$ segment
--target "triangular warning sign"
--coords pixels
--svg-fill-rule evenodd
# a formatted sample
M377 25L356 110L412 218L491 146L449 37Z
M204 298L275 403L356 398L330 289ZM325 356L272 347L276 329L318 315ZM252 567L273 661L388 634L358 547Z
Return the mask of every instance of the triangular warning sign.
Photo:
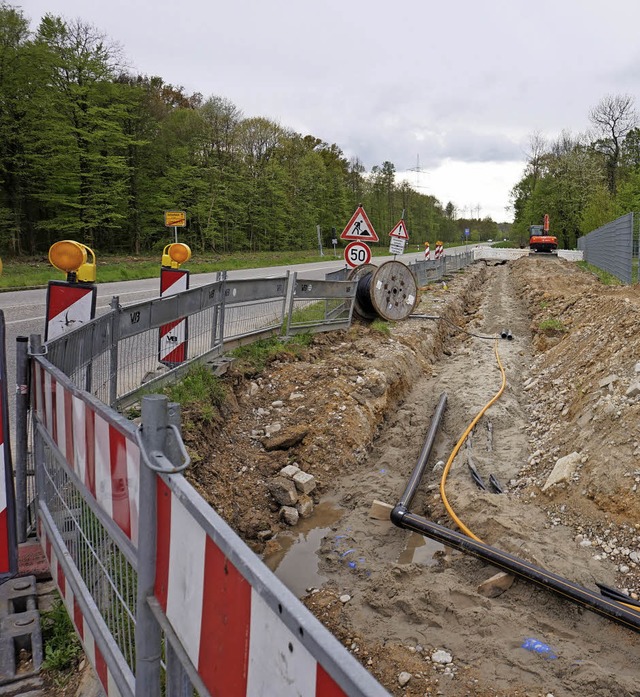
M406 224L402 218L394 227L389 234L390 237L394 237L406 240L410 239L407 231Z
M367 242L378 242L379 239L362 206L359 206L344 229L340 237L341 239L350 240L359 240Z

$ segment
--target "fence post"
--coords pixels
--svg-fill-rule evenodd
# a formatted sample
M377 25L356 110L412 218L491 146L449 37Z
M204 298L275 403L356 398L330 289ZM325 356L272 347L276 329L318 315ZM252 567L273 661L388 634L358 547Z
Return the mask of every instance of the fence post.
M154 594L155 572L156 568L157 490L156 474L146 464L141 453L140 464L140 497L138 555L138 581L135 637L136 649L136 697L155 697L161 693L160 686L161 631L146 600ZM160 395L150 395L142 398L142 445L147 453L164 452L167 428L167 397Z
M117 390L118 368L118 353L120 314L119 296L113 296L110 303L111 311L111 337L110 360L109 406L115 409L118 397Z
M281 322L282 323L281 334L283 329L285 329L285 320L286 322L285 336L289 336L290 332L289 331L291 324L294 304L295 292L295 287L298 273L287 271L286 284L286 289Z
M15 432L16 436L15 449L16 456L15 469L17 538L19 543L25 542L27 538L27 479L28 457L28 420L29 398L28 387L29 383L28 366L28 337L19 335L16 339L16 386L15 409Z
M33 450L33 464L36 494L35 498L37 507L39 504L39 497L43 495L44 489L43 471L45 460L44 444L35 425L35 416L32 412L33 434L34 443ZM44 355L45 351L40 334L31 334L29 338L29 355ZM39 369L37 363L35 368Z
M165 646L166 666L166 697L191 697L193 693L193 687L184 668L168 639ZM180 464L182 458L178 444L175 438L171 437L166 442L166 454L170 461L176 466ZM172 402L168 404L168 424L181 430L181 413L180 404Z
M220 280L222 284L221 289L221 302L219 312L219 321L220 333L219 340L220 350L223 350L225 335L225 322L226 300L226 289L227 273L225 269L224 271L220 272Z

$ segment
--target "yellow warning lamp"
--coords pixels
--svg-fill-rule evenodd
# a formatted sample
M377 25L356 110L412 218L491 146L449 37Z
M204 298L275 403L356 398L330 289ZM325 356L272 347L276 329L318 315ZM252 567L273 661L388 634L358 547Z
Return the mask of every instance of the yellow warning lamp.
M72 282L80 281L78 282L93 283L96 279L96 264L94 252L88 247L81 243L69 240L64 240L53 244L50 248L49 253L49 261L56 268L67 274L67 281ZM90 261L87 260L90 255Z
M163 267L178 268L190 259L191 253L189 246L183 243L173 243L166 245L163 251L161 264Z

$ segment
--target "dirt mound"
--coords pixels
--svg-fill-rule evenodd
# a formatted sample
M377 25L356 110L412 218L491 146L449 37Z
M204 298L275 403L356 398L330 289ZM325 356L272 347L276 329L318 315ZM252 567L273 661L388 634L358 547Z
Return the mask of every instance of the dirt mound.
M453 461L446 493L457 514L480 538L593 589L595 580L620 587L636 597L640 589L640 520L636 488L640 481L638 416L640 408L640 298L636 287L603 287L593 276L562 260L527 258L502 266L475 265L440 284L424 289L417 313L441 319L411 319L389 327L388 333L358 323L348 331L318 336L299 357L281 356L251 381L233 373L227 380L235 395L219 422L203 424L196 414L184 414L184 433L195 464L188 475L196 487L258 553L285 553L287 530L268 485L284 465L293 464L315 477L314 502L332 500L335 510L315 557L322 584L304 598L309 607L394 695L636 695L637 634L520 580L499 598L485 598L476 589L496 569L368 515L372 499L396 502L418 457L439 394L448 392L447 409L428 470L411 510L452 527L438 491L441 465L472 418L497 391L501 378L493 341L484 340L510 328L515 340L498 343L498 357L506 370L507 389L478 424L470 440L474 463L484 480L492 473L506 491L501 495L479 490L469 475L463 450ZM559 459L569 456L568 468L555 484L548 481ZM546 653L531 647L549 646Z

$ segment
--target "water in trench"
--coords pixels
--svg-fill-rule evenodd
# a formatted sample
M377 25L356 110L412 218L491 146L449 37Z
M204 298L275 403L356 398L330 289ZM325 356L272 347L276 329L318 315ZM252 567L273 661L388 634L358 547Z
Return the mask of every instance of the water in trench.
M333 501L328 500L318 504L310 518L300 520L295 529L279 533L276 538L280 545L280 549L265 556L263 560L270 570L298 597L306 596L306 588L319 587L328 579L318 572L318 552L323 538L329 533L333 524L338 521L343 512Z
M414 532L408 536L405 548L401 553L398 559L398 564L406 564L415 563L427 566L434 566L449 550L442 543Z

